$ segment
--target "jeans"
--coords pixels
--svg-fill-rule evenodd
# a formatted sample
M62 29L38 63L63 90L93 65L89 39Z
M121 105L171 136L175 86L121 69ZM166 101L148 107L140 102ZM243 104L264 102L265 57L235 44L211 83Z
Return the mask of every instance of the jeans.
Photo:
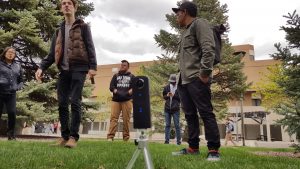
M168 143L169 143L170 137L171 118L173 117L173 119L176 131L176 136L177 144L181 144L181 134L179 119L180 121L180 113L178 112L173 113L165 112L165 120L166 124L165 129L165 142Z
M66 140L68 140L71 135L77 142L79 138L79 133L78 135L80 125L81 117L81 107L82 91L87 72L61 71L58 81L58 90L57 88L59 107L59 117L61 125L61 136ZM69 103L71 103L71 122L69 127L69 125Z
M205 84L198 78L190 83L184 85L180 84L178 85L178 89L182 105L182 108L184 112L188 127L188 134L189 140L188 138L189 147L197 149L199 148L199 140L200 142L199 136L200 132L199 125L199 120L198 111L204 123L205 131L205 137L207 141L207 146L209 150L213 149L218 150L220 146L220 136L216 120L211 101L211 96L210 83Z
M16 114L16 93L12 93L14 94L0 94L0 119L2 114L4 104L5 106L7 111L8 117L8 123L7 136L10 137L15 137L15 132Z

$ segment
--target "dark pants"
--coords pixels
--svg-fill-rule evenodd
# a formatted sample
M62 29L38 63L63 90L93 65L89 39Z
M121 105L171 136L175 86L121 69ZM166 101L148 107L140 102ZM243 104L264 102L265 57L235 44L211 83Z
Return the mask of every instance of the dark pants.
M208 149L218 150L220 146L220 137L218 128L215 116L211 102L211 95L210 84L205 84L197 77L193 82L183 85L179 84L178 89L183 109L187 123L188 127L188 138L189 136L188 142L190 147L197 149L199 148L199 140L200 142L199 136L200 132L199 125L199 120L198 111L204 123L205 131L205 136L207 143Z
M0 119L2 114L4 106L5 105L7 111L6 111L8 115L8 125L7 136L10 137L15 137L15 132L16 114L16 95L15 93L13 94L0 94Z
M81 108L82 88L83 90L84 83L86 76L86 72L78 72L66 71L62 71L59 76L58 83L58 93L59 111L59 115L61 126L61 133L62 137L66 140L68 140L70 136L74 137L77 142L79 138L79 133L78 135L80 125L81 117ZM69 125L69 103L71 103L71 122L69 127Z

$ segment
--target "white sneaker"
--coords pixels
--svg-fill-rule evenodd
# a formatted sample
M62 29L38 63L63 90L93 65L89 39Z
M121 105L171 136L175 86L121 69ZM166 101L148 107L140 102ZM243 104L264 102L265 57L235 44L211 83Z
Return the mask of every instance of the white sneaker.
M115 140L112 138L108 138L107 141L112 142Z

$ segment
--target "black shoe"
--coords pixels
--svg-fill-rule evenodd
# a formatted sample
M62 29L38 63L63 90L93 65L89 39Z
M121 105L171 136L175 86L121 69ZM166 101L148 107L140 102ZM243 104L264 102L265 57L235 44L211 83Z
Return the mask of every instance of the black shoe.
M210 161L219 161L220 159L220 154L218 150L209 150L207 157L207 160Z
M9 136L8 139L10 141L15 141L16 139L17 138L13 136Z
M167 141L165 141L164 144L169 144L169 142Z

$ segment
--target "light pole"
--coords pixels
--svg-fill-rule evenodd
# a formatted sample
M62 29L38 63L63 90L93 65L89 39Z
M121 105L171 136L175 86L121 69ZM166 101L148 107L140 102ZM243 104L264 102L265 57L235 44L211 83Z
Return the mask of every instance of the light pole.
M243 105L243 101L244 97L243 93L241 93L240 100L240 106L241 120L241 127L242 141L242 145L245 146L245 134L244 119Z
M243 101L244 97L243 93L241 93L240 100L240 105L241 121L241 129L242 141L242 145L245 146L245 133L244 118L243 105ZM233 53L234 56L243 57L245 56L246 52L244 51L237 51Z

